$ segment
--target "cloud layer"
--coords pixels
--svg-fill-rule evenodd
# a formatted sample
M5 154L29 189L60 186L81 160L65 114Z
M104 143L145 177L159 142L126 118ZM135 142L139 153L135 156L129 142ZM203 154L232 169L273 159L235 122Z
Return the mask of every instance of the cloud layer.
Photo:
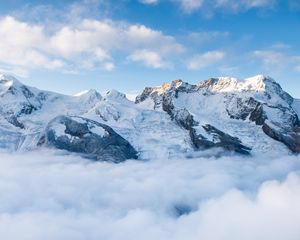
M134 61L140 61L148 66L156 68L165 68L170 66L163 59L184 51L184 47L180 44L171 36L164 35L162 32L150 29L143 25L132 25L120 22L115 22L111 20L103 20L83 19L75 25L65 25L60 27L51 33L47 32L46 26L40 25L35 25L19 21L11 16L7 16L0 20L0 49L1 47L0 56L1 62L10 65L31 68L45 68L49 69L64 68L81 68L90 69L100 65L106 70L112 70L114 67L114 60L113 55L118 54L129 55L128 59Z
M0 236L9 240L63 239L162 239L211 239L226 240L253 239L298 240L300 236L299 224L300 218L300 159L292 156L275 159L257 158L244 158L229 156L216 159L202 157L186 159L154 159L146 162L130 161L120 164L90 162L75 156L66 156L51 152L37 152L23 155L0 154L0 163Z

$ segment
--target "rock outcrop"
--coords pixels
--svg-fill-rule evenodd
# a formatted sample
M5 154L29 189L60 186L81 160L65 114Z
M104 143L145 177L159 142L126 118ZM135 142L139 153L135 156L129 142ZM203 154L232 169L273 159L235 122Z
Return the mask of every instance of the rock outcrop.
M168 84L152 88L147 87L136 99L136 104L151 98L154 103L154 109L161 109L168 113L174 120L190 132L191 139L196 148L208 148L218 146L241 153L248 154L251 148L243 145L241 139L232 136L235 132L238 134L239 129L231 133L227 133L222 121L231 123L230 119L247 122L253 122L260 127L264 133L275 140L284 143L289 149L295 153L299 153L300 146L299 139L299 119L292 106L294 100L289 94L282 90L281 86L272 79L264 76L257 76L243 81L232 78L212 78L206 81L193 85L186 83L181 80L176 80ZM216 139L215 135L223 136L218 138L212 142L202 134L197 133L196 126L199 131L199 126L202 126L206 133ZM221 125L222 130L218 125Z
M126 160L127 159L137 159L137 153L133 147L123 138L119 135L110 127L92 120L80 117L76 117L58 116L49 123L44 134L41 138L38 143L39 146L46 146L66 150L71 152L78 153L87 158L99 161L106 161L118 163Z
M195 120L193 115L185 108L178 108L174 103L174 99L177 98L180 93L191 93L199 91L201 88L198 86L185 83L181 80L176 80L169 84L164 84L161 89L155 88L146 88L141 95L136 98L136 103L140 103L150 97L154 102L154 108L160 108L169 114L171 118L184 128L189 131L190 137L195 149L199 150L203 150L216 147L220 147L230 151L233 151L241 154L250 155L251 148L244 145L237 137L233 137L226 133L209 124L202 125L197 121ZM211 135L210 139L199 133L199 127L207 133L204 135Z
M135 102L128 100L125 94L113 90L102 96L95 90L84 91L74 96L69 96L53 92L40 90L23 84L14 78L0 74L0 149L6 148L23 151L35 149L37 144L66 150L79 153L87 157L94 159L118 162L128 158L136 158L137 154L133 147L138 150L140 159L170 156L174 157L183 154L217 147L242 154L259 153L287 154L300 152L300 124L299 120L300 108L300 100L294 99L279 86L273 79L263 76L257 76L243 80L232 78L214 78L195 84L191 84L178 80L155 87L148 87L137 97ZM66 116L57 118L63 112ZM95 133L96 128L101 132ZM108 135L102 135L103 131Z

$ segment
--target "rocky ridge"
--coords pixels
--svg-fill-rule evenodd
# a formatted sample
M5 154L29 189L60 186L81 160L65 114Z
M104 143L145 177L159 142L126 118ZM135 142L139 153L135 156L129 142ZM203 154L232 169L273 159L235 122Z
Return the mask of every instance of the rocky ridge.
M218 146L241 153L246 154L250 153L251 147L245 146L239 138L232 134L238 133L238 129L231 134L226 133L226 127L221 130L217 126L222 126L221 121L231 121L231 119L237 120L249 123L254 122L256 125L261 126L261 130L270 137L285 144L292 151L296 153L300 153L299 127L300 125L298 116L292 106L294 99L287 93L271 78L263 76L257 76L243 81L233 78L213 78L195 85L189 84L180 80L176 80L168 84L153 88L147 87L136 99L137 104L150 99L153 103L154 109L160 109L166 112L177 122L183 127L189 131L194 146L198 149L205 149Z
M140 159L178 156L184 154L209 149L220 148L228 151L246 155L272 153L288 154L300 152L300 125L298 116L300 107L300 101L292 97L281 88L271 77L257 76L243 80L232 78L214 78L195 84L191 84L178 80L155 87L146 87L142 93L138 95L135 102L128 100L124 94L112 89L103 97L95 90L86 91L75 96L69 96L41 90L27 86L10 76L0 75L0 149L28 151L42 146L62 149L79 154L88 158L103 161L121 162L129 158L134 159L139 155ZM92 128L110 133L109 135L94 134Z

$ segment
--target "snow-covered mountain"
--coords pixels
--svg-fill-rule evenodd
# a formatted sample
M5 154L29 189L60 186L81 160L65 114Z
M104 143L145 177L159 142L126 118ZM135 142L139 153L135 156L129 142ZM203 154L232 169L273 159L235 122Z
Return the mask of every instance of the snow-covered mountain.
M86 153L82 146L89 148L88 154L96 154L100 148L107 148L114 144L122 142L123 146L129 146L122 149L124 156L129 152L137 151L140 159L145 159L155 157L171 157L179 154L192 155L198 151L209 149L223 149L242 154L278 153L283 154L300 153L300 125L298 116L300 111L300 101L293 98L281 88L279 84L269 77L257 76L243 80L232 78L215 78L192 85L179 80L156 87L148 87L137 97L135 102L128 100L125 95L113 89L103 97L95 90L86 91L75 96L69 96L41 90L27 86L10 76L0 75L0 148L12 150L31 150L40 146L57 147L57 144L40 144L48 133L53 120L60 116L59 125L50 129L55 137L55 143L60 142L59 148L77 152L79 145L82 152ZM112 129L111 135L114 139L110 138L99 133L99 127L104 129ZM91 140L98 149L91 149ZM98 129L96 134L92 129ZM59 126L63 121L64 127ZM212 154L219 151L210 151Z

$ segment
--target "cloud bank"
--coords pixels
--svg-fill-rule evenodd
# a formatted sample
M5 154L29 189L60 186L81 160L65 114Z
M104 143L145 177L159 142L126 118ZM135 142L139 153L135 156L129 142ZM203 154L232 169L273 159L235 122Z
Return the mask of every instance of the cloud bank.
M183 52L185 48L176 41L174 37L166 35L159 31L154 30L143 25L131 24L109 20L81 19L77 24L65 24L59 27L54 31L49 33L46 25L38 25L20 21L10 16L0 19L0 49L0 58L2 63L11 65L15 67L56 69L60 68L69 69L89 69L99 66L108 71L113 70L114 66L114 59L113 55L119 54L127 56L134 61L138 60L145 63L148 67L161 68L169 67L164 59Z
M66 156L51 152L37 152L23 155L0 154L0 236L4 239L28 239L32 240L41 239L108 239L162 239L206 239L229 240L251 239L298 240L300 236L299 222L300 218L300 159L293 156L269 159L260 157L252 158L242 158L234 156L228 156L216 159L203 157L184 159L154 159L146 162L130 161L120 164L114 164L88 161L75 156Z

